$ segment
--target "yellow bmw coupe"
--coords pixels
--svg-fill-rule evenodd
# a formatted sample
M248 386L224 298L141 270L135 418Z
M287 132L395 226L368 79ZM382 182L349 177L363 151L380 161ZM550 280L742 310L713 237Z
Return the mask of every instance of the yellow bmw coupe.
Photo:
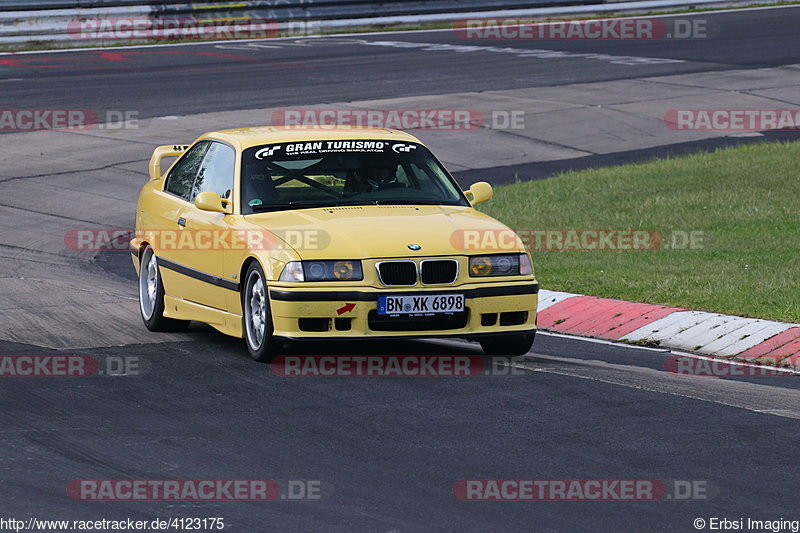
M507 227L472 207L491 198L491 185L481 181L462 192L453 177L420 141L407 133L388 129L263 127L205 133L191 145L158 146L149 164L150 178L140 192L136 214L136 233L131 243L138 282L141 315L148 330L158 331L182 329L192 320L206 323L226 334L245 339L250 356L265 363L281 351L285 340L415 337L457 337L479 341L487 355L516 355L528 352L534 339L538 288L530 257L520 239ZM162 158L177 156L170 168L162 173Z

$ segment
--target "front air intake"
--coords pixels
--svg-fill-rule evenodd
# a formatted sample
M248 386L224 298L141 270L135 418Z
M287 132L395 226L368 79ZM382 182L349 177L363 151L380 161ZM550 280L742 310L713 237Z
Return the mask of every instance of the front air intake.
M417 280L417 272L416 265L413 261L407 260L402 261L385 261L378 263L377 268L380 280L383 285L390 286L408 286L415 285Z
M442 260L423 260L420 265L420 277L423 284L428 285L436 285L451 284L456 280L458 272L458 262L453 259L446 259Z

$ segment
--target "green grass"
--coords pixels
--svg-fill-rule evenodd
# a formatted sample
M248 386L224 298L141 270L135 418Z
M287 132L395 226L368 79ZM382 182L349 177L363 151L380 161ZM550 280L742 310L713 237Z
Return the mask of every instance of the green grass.
M646 251L533 251L538 280L543 288L612 298L671 305L714 312L800 323L800 142L749 145L679 158L569 173L543 180L496 187L494 199L480 208L516 230L582 228L659 230L665 236L674 231L701 231L705 238L702 249L661 249Z

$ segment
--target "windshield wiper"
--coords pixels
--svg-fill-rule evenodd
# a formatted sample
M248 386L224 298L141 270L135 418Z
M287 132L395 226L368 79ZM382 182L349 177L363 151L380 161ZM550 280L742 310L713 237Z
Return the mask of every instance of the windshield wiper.
M325 203L306 201L293 201L283 204L263 204L251 206L253 212L261 212L313 208L327 208L343 206L376 205L458 205L441 201L431 200L411 200L389 199L383 200L343 201L331 203Z
M401 200L375 200L374 203L376 205L451 205L453 204L448 204L442 201L430 200Z
M260 212L276 210L285 210L309 208L318 208L331 207L331 205L325 203L302 201L294 201L283 204L262 204L250 206L254 212Z

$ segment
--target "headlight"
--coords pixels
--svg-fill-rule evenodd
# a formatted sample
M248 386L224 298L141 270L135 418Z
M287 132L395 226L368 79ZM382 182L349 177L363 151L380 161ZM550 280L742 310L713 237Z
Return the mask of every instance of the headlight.
M363 279L363 273L360 261L352 260L340 260L338 261L294 261L287 264L281 274L280 281L292 281L296 282L309 281L359 281Z
M532 268L530 260L527 254L510 254L506 255L496 255L471 257L469 261L469 273L471 277L505 276L528 275L532 274Z

